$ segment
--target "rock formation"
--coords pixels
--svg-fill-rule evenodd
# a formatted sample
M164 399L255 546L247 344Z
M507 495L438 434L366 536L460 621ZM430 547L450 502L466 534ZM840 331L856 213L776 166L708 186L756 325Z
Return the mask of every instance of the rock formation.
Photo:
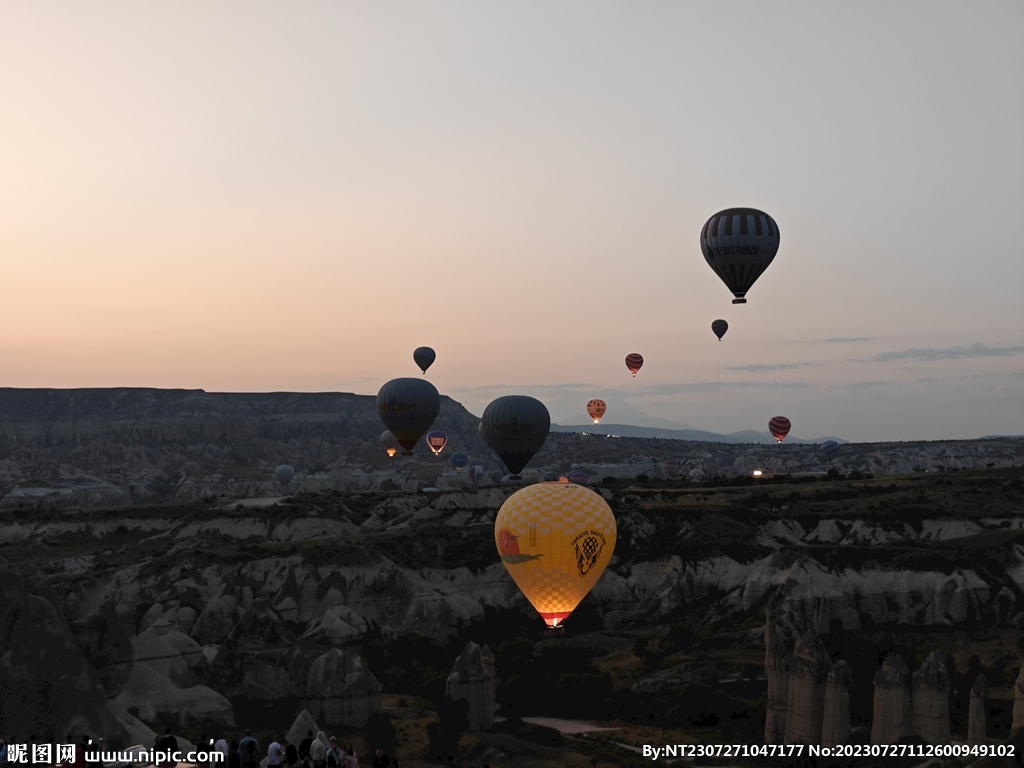
M497 682L494 657L489 648L470 641L456 661L446 681L446 694L454 699L465 699L469 702L468 730L488 730L493 725L494 719L496 686Z
M788 680L787 702L784 738L785 744L819 744L822 733L822 722L826 682L832 665L828 654L815 630L809 628L796 640Z
M339 726L362 727L370 714L381 709L381 685L369 669L364 666L359 655L351 651L334 648L312 662L309 670L305 704L312 717L328 726Z
M971 687L968 718L967 741L971 744L977 744L984 743L987 738L987 723L985 701L988 691L987 678L983 675L979 675Z
M210 721L226 726L235 726L232 705L224 696L205 686L178 687L164 675L153 669L146 663L136 663L116 702L126 710L136 710L141 719L152 722L169 718L184 726L195 721Z
M912 734L912 717L909 672L903 659L897 654L889 654L874 679L875 686L872 719L871 744L894 744Z
M1014 685L1014 702L1012 714L1012 722L1011 731L1015 731L1020 728L1024 727L1024 665L1022 665Z
M842 744L848 744L851 727L850 722L850 699L851 671L846 661L839 660L835 663L829 671L825 690L822 720L821 746L832 747Z
M766 621L764 635L766 649L765 656L765 670L767 678L767 692L765 730L764 739L765 744L782 744L785 732L790 661L787 652L785 641L775 620L770 615Z
M235 625L238 619L235 608L230 605L226 600L219 597L212 597L205 605L189 633L201 644L218 643L228 634Z
M303 709L299 714L287 732L285 737L290 744L294 744L297 749L302 740L306 738L308 733L311 731L314 738L320 730L316 720L307 709Z
M930 744L950 744L950 726L949 695L951 684L949 673L938 651L931 653L918 670L913 673L912 681L913 732Z

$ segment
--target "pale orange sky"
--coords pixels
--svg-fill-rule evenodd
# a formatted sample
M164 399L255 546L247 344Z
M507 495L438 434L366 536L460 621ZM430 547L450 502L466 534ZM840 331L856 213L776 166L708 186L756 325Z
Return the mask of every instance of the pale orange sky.
M0 2L0 387L152 386L236 390L338 390L374 393L388 377L416 374L410 351L425 343L439 352L430 379L477 414L494 395L522 391L544 399L556 420L579 420L587 398L606 395L656 416L720 432L763 426L776 412L791 416L795 436L909 440L1024 432L1024 216L1023 6L1019 3L717 3L179 4ZM783 240L776 260L739 308L699 253L698 232L711 213L736 205L759 207L777 219ZM632 380L621 360L635 350L648 362ZM721 344L709 331L716 316L732 326Z

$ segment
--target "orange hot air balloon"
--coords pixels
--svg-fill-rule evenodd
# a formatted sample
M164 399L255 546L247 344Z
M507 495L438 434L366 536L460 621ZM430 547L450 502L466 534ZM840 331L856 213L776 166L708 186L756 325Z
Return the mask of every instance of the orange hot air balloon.
M637 373L643 365L644 361L643 357L637 353L632 353L626 356L625 361L626 366L635 378Z
M598 424L605 413L607 409L605 401L598 399L591 399L587 404L587 412L595 424Z
M544 482L527 486L513 494L504 502L495 520L495 542L501 560L523 594L550 628L559 627L595 585L611 558L616 543L616 522L611 510L600 494L560 478L560 482Z
M781 444L791 429L791 423L789 419L785 417L777 416L769 420L769 430L773 437Z

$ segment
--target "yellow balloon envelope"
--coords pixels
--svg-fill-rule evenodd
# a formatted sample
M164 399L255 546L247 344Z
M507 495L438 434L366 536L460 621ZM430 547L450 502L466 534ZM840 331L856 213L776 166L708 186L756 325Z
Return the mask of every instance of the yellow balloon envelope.
M495 541L502 561L520 590L550 627L560 626L594 586L611 559L616 541L616 522L610 507L599 494L563 479L558 482L546 482L525 487L510 496L501 507L495 521Z

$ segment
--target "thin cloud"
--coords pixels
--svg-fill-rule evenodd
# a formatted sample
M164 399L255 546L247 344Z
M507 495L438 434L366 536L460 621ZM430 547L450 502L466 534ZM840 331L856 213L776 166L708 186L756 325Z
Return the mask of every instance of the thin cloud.
M957 360L987 357L1009 357L1024 354L1024 346L989 347L982 343L977 342L968 346L957 346L945 348L917 348L900 351L880 353L874 356L873 361L878 362L887 362L903 360L914 360L924 362L931 362L943 360Z
M803 363L779 364L767 364L726 367L726 370L736 371L759 372L759 373L785 370L789 370L816 365L816 363L805 362Z
M732 389L767 388L777 388L800 389L810 386L805 382L758 382L754 381L734 382L711 381L685 384L676 384L658 385L644 388L633 394L636 395L656 395L717 392Z
M875 337L835 337L822 339L819 341L826 343L845 343L869 341L873 340Z

